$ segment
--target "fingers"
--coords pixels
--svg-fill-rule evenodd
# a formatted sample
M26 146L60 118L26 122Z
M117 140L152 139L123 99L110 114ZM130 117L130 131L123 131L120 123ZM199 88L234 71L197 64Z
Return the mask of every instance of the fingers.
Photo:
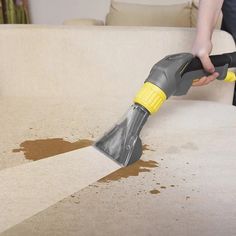
M215 71L214 65L212 63L208 54L203 54L198 56L201 61L203 67L205 71L206 71L212 74L211 75L202 77L202 78L196 81L194 81L192 85L195 86L201 86L206 85L215 80L219 75L219 73Z
M205 70L210 73L214 73L215 69L214 66L211 61L208 55L209 54L205 54L201 56L199 56L199 60L200 59L204 69Z
M197 37L194 42L192 49L192 53L199 58L205 71L210 73L210 75L209 76L205 76L200 79L196 81L193 81L193 86L200 86L209 84L212 81L216 79L219 75L219 73L215 72L215 70L214 66L211 61L209 55L211 53L212 47L212 43L210 39L206 39Z
M198 80L193 82L192 86L201 86L205 85L207 81L207 77L205 76L206 77L202 77L202 78Z
M206 85L215 80L219 75L219 74L218 72L214 72L213 74L209 76L205 76L198 80L193 82L192 86L201 86Z

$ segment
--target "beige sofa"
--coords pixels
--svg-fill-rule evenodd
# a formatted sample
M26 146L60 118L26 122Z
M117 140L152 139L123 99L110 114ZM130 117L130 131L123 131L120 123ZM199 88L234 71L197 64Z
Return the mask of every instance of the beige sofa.
M77 151L57 157L52 157L55 148L63 152L65 140L71 148L80 139L95 140L112 126L132 103L132 99L143 83L153 64L168 54L190 50L194 34L194 29L143 27L99 27L37 26L33 25L23 26L0 26L0 108L1 114L0 157L0 196L1 202L0 233L30 217L48 209L56 209L56 212L47 212L43 215L44 223L37 221L32 230L25 220L14 233L2 233L8 235L93 235L100 231L102 235L116 234L137 235L137 226L140 231L139 235L173 234L186 236L191 232L209 232L213 235L223 231L223 235L230 235L230 231L235 224L234 211L228 216L232 206L227 203L234 202L235 190L235 149L232 144L235 138L235 113L232 106L203 102L167 101L156 116L152 117L143 129L141 138L147 149L143 157L143 163L133 169L136 176L126 177L114 182L95 184L94 193L86 190L84 197L74 193L112 171L101 161L98 166L98 154L80 150L81 156ZM233 85L222 82L215 82L208 86L191 90L187 97L231 104ZM213 36L214 47L213 54L234 51L234 42L230 35L217 30ZM147 193L156 186L154 178L163 185L168 186L166 190L158 187L161 191L160 196ZM100 222L100 218L106 219L107 215L113 217L114 226L104 233L102 228L107 228L107 220ZM142 218L131 210L140 204L139 212L150 212L151 216ZM124 208L130 207L125 212L123 207L116 221L117 210L113 211L120 198ZM94 202L95 218L91 220L98 223L89 230ZM50 158L23 165L22 164L37 159L38 155ZM129 225L125 228L123 219L129 214ZM192 205L183 215L183 204ZM196 190L186 202L186 197L192 191L193 185ZM102 195L105 205L96 205ZM186 229L186 225L193 222L195 227ZM140 189L144 192L133 201ZM117 228L117 223L120 219L124 224ZM209 218L209 211L217 213ZM225 205L218 203L226 198ZM67 211L61 210L64 202ZM70 204L64 201L68 195ZM75 213L71 222L71 212ZM156 217L162 220L157 224ZM150 197L151 201L142 201ZM189 221L189 212L193 213ZM108 206L103 213L103 206ZM149 220L154 219L149 227ZM64 229L60 231L59 223ZM32 218L27 221L36 222ZM176 188L169 187L172 183ZM60 219L55 225L55 219ZM28 233L23 232L28 227ZM59 201L59 205L53 205Z
M92 19L69 19L65 20L64 24L74 25L93 25L124 26L153 26L176 27L196 27L198 8L198 0L148 0L126 0L125 2L124 1L112 1L111 3L110 10L106 16L106 18L104 22L100 20ZM217 28L221 26L222 14L218 20L217 24Z
M186 28L137 27L80 27L58 26L54 27L29 25L31 26L0 26L0 49L1 53L0 62L1 67L0 72L1 81L0 86L1 96L6 97L61 97L65 98L72 97L88 97L87 90L91 94L96 90L98 86L101 87L101 93L111 97L118 97L123 100L128 104L132 102L133 97L142 84L154 64L168 54L190 51L195 32L194 29ZM217 81L207 86L198 88L193 88L185 98L203 100L208 100L231 104L233 95L233 84ZM213 54L217 54L227 52L235 51L234 41L230 35L222 31L215 31L213 37Z

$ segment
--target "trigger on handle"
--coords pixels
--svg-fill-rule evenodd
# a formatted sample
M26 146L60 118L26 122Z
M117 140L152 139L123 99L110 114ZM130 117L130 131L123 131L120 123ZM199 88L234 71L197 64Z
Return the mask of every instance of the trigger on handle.
M228 71L226 76L224 80L226 82L235 82L236 80L236 76L234 72L230 71ZM201 79L194 79L193 82L194 83L199 81Z

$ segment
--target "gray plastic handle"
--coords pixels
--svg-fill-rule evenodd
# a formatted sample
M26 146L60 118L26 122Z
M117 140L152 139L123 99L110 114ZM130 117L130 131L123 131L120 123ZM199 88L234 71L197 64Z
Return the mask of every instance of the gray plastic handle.
M182 75L182 81L179 85L178 90L172 95L177 96L181 96L187 94L188 91L192 85L193 81L204 76L207 76L211 74L207 72L201 69L201 70L194 71L190 71ZM215 67L215 71L219 73L219 77L217 77L217 80L224 80L227 74L228 69L228 65L226 63L226 65L218 67Z
M171 95L177 96L181 96L186 94L192 85L193 81L194 80L210 74L203 70L201 64L199 64L200 69L196 69L192 71L186 70L191 63L196 60L192 54L188 53L181 53L179 54L169 55L154 65L150 72L148 77L145 82L150 82L162 89L165 93L168 99ZM226 77L228 69L229 64L225 61L220 60L223 61L214 68L219 74L218 80L222 80ZM229 58L224 56L223 58Z
M194 58L192 54L188 53L182 53L178 54L170 55L161 60L153 66L148 77L145 82L149 82L152 83L163 90L168 98L173 95L179 90L188 90L188 87L187 89L189 83L186 81L180 88L180 85L183 81L181 75L182 77L182 73L186 67L192 60Z

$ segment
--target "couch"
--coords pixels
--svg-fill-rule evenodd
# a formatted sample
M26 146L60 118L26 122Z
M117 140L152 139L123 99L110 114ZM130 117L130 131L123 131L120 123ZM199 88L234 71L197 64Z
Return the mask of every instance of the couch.
M0 97L9 97L47 97L74 98L79 100L88 99L89 94L97 94L98 87L101 94L108 97L123 100L127 105L131 103L134 95L138 91L154 64L168 54L190 51L195 32L195 30L190 28L137 27L109 27L85 26L81 27L75 26L13 26L0 26L0 49L1 53L0 62ZM232 103L234 84L216 81L206 86L192 88L188 95L180 98L185 99L206 100L230 104ZM235 45L231 36L225 32L216 30L213 36L213 54L235 51Z
M110 10L107 14L104 21L99 20L95 19L68 19L64 21L64 24L83 25L95 25L102 26L100 25L115 26L153 26L176 27L195 27L197 20L198 4L198 0L148 0L137 0L115 1L111 1ZM222 18L221 14L217 23L217 28L220 28Z

